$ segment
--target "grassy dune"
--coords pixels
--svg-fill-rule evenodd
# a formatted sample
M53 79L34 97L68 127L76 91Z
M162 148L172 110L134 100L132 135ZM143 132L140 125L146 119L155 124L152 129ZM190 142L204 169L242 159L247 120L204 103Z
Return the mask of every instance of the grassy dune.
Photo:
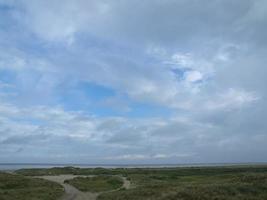
M101 175L103 176L87 177L77 177L73 179L67 180L65 182L75 187L81 191L97 192L101 192L105 191L114 190L119 188L123 185L123 181L118 177L110 176L105 176Z
M25 170L19 170L18 173L25 175L38 175L42 174L49 175L64 174L68 173L86 175L121 175L126 177L131 182L132 188L125 190L125 189L107 193L104 193L98 196L98 200L179 200L262 200L267 199L267 166L262 166L243 166L221 167L202 167L180 168L170 168L152 169L148 168L138 169L106 169L98 168L94 169L64 168ZM100 189L88 189L102 187L105 182L106 181L94 179L87 180L83 179L73 179L70 183L81 190L88 191L100 191ZM111 187L110 185L106 187Z
M136 176L130 176L130 179L135 183L136 187L130 190L118 191L112 193L100 195L98 199L101 200L132 200L136 199L145 200L151 199L156 200L232 200L260 200L267 199L267 173L246 173L222 175L205 175L197 176L199 175L179 176L176 177L172 176L167 176L163 173L162 175L153 176L144 174Z
M44 180L36 178L25 177L21 175L17 175L4 173L0 172L0 200L53 200L57 199L61 196L62 196L64 192L62 187L58 184Z

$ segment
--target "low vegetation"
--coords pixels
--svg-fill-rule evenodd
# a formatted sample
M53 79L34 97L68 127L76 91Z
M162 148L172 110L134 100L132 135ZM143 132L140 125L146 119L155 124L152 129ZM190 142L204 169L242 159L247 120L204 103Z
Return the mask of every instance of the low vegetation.
M25 175L56 175L69 173L79 175L98 175L97 177L88 179L84 178L76 178L68 182L83 191L89 191L96 192L105 190L109 190L112 192L103 193L98 196L98 200L171 200L257 200L262 200L267 199L267 166L261 165L257 166L206 167L171 168L144 168L140 169L136 168L126 169L121 168L115 169L105 169L101 168L89 169L82 169L69 167L65 168L39 169L29 170L19 170L18 173ZM119 184L111 182L107 184L106 180L97 180L106 176L113 177L109 175L121 175L127 178L131 183L131 188L112 191L115 188L119 188Z
M62 196L64 192L63 187L56 183L36 178L25 177L21 175L17 175L0 172L0 200L53 200L57 199Z
M81 191L83 191L88 192L86 191L93 192L100 192L114 190L119 189L123 184L123 180L122 182L121 178L113 176L105 176L101 175L103 176L85 177L77 177L73 179L67 180L65 182L75 187Z
M147 174L129 175L130 180L134 183L136 187L129 190L123 190L100 195L97 200L151 200L149 199L158 200L230 200L260 200L267 199L267 171L264 173L240 173L209 175L177 175L163 174L151 175Z
M190 167L168 168L116 168L112 169L104 168L86 168L66 167L60 168L62 167L47 168L25 169L21 169L16 171L17 174L28 176L56 175L66 174L81 175L124 175L122 176L136 175L140 174L141 175L145 174L150 175L160 175L164 174L167 176L178 176L201 175L216 175L221 174L244 173L258 173L267 171L267 166L263 165L256 166L246 166L212 167Z

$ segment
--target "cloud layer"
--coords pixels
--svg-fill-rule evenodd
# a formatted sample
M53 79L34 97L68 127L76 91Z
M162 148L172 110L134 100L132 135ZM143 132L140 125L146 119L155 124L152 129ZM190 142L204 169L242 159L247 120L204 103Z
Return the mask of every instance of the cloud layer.
M258 162L267 161L265 147L267 143L266 110L266 81L267 25L267 5L264 0L215 1L205 0L201 2L196 0L136 1L77 0L57 1L10 1L0 0L0 44L0 159L4 162L50 162L103 163L175 163L210 162Z

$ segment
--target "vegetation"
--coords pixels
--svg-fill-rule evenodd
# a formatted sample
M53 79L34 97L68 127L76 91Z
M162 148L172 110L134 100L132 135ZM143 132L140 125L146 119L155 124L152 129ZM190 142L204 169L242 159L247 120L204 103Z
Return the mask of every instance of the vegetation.
M220 167L199 167L177 168L152 168L144 168L140 169L136 168L126 169L121 168L117 169L105 169L101 168L91 169L82 169L69 167L65 168L40 169L30 170L19 170L18 173L25 175L31 175L64 174L68 173L82 175L102 175L101 178L105 175L121 175L126 177L131 183L131 189L122 189L101 194L98 196L98 200L156 200L241 200L260 200L267 199L267 166L259 165L257 166L242 166ZM115 183L107 184L110 189L104 189L101 187L107 183L103 180L79 178L71 180L69 183L83 191L94 191L113 190L113 188L119 188L119 186L111 186Z
M123 180L122 182L121 178L113 176L105 176L101 175L103 176L85 177L77 177L73 179L67 180L65 182L75 187L81 191L97 192L101 192L106 191L119 189L123 184Z
M164 173L155 175L147 174L135 174L129 175L130 180L134 183L136 187L128 190L123 190L105 194L101 194L98 198L98 200L133 200L137 199L142 200L185 200L260 200L267 199L267 169L265 173L261 172L258 173L244 172L227 173L227 172L210 175L208 171L204 176L203 174L197 175L175 175L175 173Z
M221 174L244 173L258 173L267 171L267 166L263 165L259 165L257 166L246 166L212 167L198 167L164 168L116 168L112 169L102 168L86 168L66 167L60 168L62 167L47 168L25 169L21 169L16 171L17 174L28 176L56 175L64 174L83 175L121 175L125 176L134 175L141 175L145 174L150 175L161 175L163 174L167 176L178 176L201 175L216 175Z
M20 169L15 172L18 174L19 174L27 176L34 176L51 175L70 174L75 174L82 169L71 167L65 167L61 168L59 167L55 167L53 168L43 168L25 169Z
M25 177L21 175L17 175L5 173L0 172L0 200L53 200L57 199L61 196L62 196L64 192L63 187L58 184L41 179Z

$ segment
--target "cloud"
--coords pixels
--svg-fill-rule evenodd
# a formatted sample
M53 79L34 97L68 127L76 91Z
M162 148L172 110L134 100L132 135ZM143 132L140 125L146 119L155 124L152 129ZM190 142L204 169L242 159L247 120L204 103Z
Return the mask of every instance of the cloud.
M124 23L117 15L133 15L122 11L136 3L116 3L101 1L97 2L93 1L80 1L75 3L68 1L62 7L59 1L52 3L39 3L26 1L17 5L17 10L24 9L22 20L27 20L28 31L32 31L49 42L63 41L76 40L72 47L75 51L65 47L63 53L60 48L48 48L50 52L41 59L26 55L21 52L15 52L15 59L13 51L9 52L3 59L6 63L1 64L7 69L11 62L14 69L34 69L36 78L30 81L28 77L21 77L22 84L31 85L37 83L36 91L38 95L45 92L45 96L55 95L53 91L59 85L65 84L68 79L83 80L106 86L126 95L136 101L149 102L166 106L177 107L177 104L184 104L178 100L186 96L191 99L196 97L191 94L199 93L205 85L207 80L213 80L217 74L218 66L225 65L219 62L231 62L231 56L238 40L231 44L228 38L224 39L216 39L222 31L216 32L215 37L211 42L203 44L203 50L198 50L199 46L184 46L178 47L186 49L186 53L181 53L163 45L158 40L166 38L151 38L151 43L140 47L133 47L137 39L128 37L132 35L126 30L121 30ZM158 1L149 6L146 2L140 10L140 15L146 15L145 19L150 20L154 17L160 18L153 13L160 9L163 13L168 10L168 15L162 15L163 23L171 16L178 20L177 25L173 27L175 31L182 31L178 26L185 26L180 20L185 18L187 14L183 12L176 12L182 8L197 11L193 16L197 23L206 26L213 25L215 21L204 22L205 15L199 18L198 4L194 3L195 7L185 1L175 2L169 1L164 3ZM240 12L234 13L230 10L229 18L236 18L245 16L245 8L250 9L250 2L232 4L220 2L209 4L207 16L214 14L213 8L220 6L235 6ZM97 44L93 46L83 46L83 42L90 42L93 33L94 39L103 43L108 40L113 46L117 45L141 53L122 53L117 48L105 50ZM122 44L114 38L117 34L105 37L98 32L107 32L102 20L107 17L115 33L119 29L129 43ZM226 23L229 19L220 13L214 16L220 24ZM204 42L206 38L187 30L186 34L191 37L197 36ZM137 33L141 32L146 39L145 29L135 29ZM134 26L139 18L136 14L131 22ZM150 45L154 46L152 52L145 53ZM159 22L160 30L164 30L164 24ZM150 56L154 57L148 64L146 60ZM151 29L153 29L155 24L150 21ZM88 36L74 36L80 33ZM59 58L55 58L53 54L57 54ZM164 34L174 34L169 31ZM162 49L160 54L156 49ZM51 9L46 12L48 5ZM25 24L18 18L18 22ZM48 36L42 34L47 32ZM224 28L229 28L230 24ZM161 36L158 31L157 36ZM186 18L192 23L191 19ZM60 77L58 81L56 77Z
M107 162L114 160L118 162L134 161L143 162L198 162L266 160L264 149L266 145L266 88L267 82L266 75L266 4L264 0L214 1L204 0L201 4L197 1L189 0L144 1L87 1L83 0L51 1L2 1L0 5L1 27L0 32L0 140L1 147L0 156L8 160L34 160L43 159L57 161L86 162L90 160L100 163L102 158ZM158 108L157 117L153 114Z
M84 30L89 29L91 26L96 25L96 20L101 20L102 15L103 15L107 12L109 8L108 4L102 1L89 1L80 0L75 2L68 0L63 5L61 1L42 1L38 2L34 1L22 1L21 4L24 12L23 14L23 21L28 28L35 32L39 36L43 39L53 41L65 42L70 45L75 41L75 35Z
M176 154L178 155L172 154L168 155L164 154L146 155L138 154L125 154L127 155L122 155L114 157L108 157L104 159L111 160L125 160L129 161L134 160L142 160L159 159L176 158L185 157L189 157L193 155L187 154L180 154L182 155Z
M228 109L239 108L247 104L249 104L259 100L260 97L256 96L256 94L253 94L253 93L240 90L235 90L237 89L230 88L229 90L224 93L219 95L217 100L212 101L208 101L206 105L207 109Z
M203 77L203 76L200 72L196 71L188 71L190 72L186 72L185 75L185 81L188 82L194 82L201 81Z
M61 108L55 107L39 107L19 108L15 106L1 103L1 115L0 113L1 133L0 142L4 149L2 149L2 156L10 155L12 157L20 159L24 156L31 158L36 157L31 151L34 149L38 149L39 158L49 161L51 158L47 153L51 151L60 156L63 161L88 162L88 157L93 162L100 162L112 163L112 161L125 162L133 161L154 163L159 161L166 162L187 162L191 161L200 162L208 162L211 155L207 149L213 148L213 153L221 154L219 152L227 146L231 146L230 151L236 152L238 148L252 141L256 141L260 138L265 137L264 131L265 127L258 127L260 131L250 135L250 130L244 128L245 134L240 127L240 123L246 123L246 119L235 122L230 118L227 126L219 121L219 123L211 123L211 120L204 121L203 115L200 119L197 115L183 118L176 117L168 119L159 118L139 119L131 119L123 117L106 117L102 118L90 116L84 113L67 111ZM259 148L252 151L251 155L259 151L264 142L262 140ZM221 162L230 161L232 157L216 160ZM77 156L75 160L72 153L76 152ZM24 149L17 155L18 149ZM58 155L52 159L59 159ZM238 139L239 143L236 147L236 142ZM215 113L216 116L221 114Z

